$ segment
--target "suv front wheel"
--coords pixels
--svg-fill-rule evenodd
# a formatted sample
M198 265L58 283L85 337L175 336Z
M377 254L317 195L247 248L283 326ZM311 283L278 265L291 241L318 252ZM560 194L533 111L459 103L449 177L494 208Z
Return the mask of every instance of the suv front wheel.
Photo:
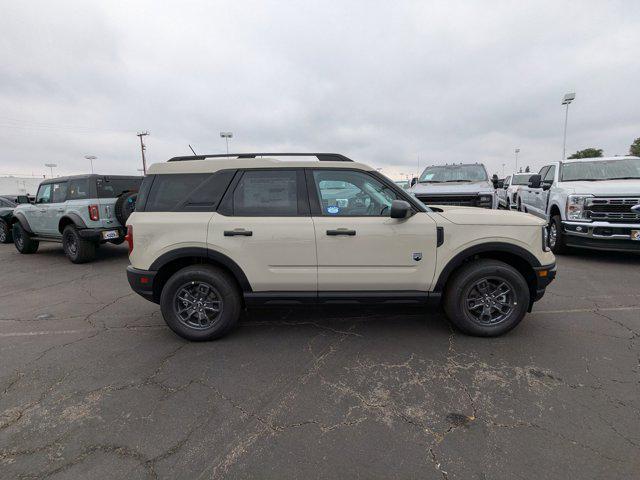
M95 258L96 248L96 244L90 241L83 239L74 225L68 225L64 228L62 242L64 251L67 256L72 262L77 264L89 262Z
M529 288L523 276L515 269L506 263L489 259L480 259L464 265L454 275L447 285L443 304L448 319L464 333L477 336L496 336L506 333L517 325L525 315L530 301Z
M175 333L184 338L193 341L201 341L212 340L223 336L231 330L237 323L241 309L241 297L234 281L227 273L220 269L209 265L194 265L181 269L172 275L162 289L160 302L162 314L166 323Z

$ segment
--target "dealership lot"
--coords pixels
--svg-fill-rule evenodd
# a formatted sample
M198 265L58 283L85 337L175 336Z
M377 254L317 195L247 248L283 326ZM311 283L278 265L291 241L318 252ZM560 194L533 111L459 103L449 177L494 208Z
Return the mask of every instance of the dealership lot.
M71 265L58 245L43 244L38 254L20 256L12 245L0 245L0 477L129 478L311 477L316 478L634 478L640 468L640 256L583 252L558 258L558 277L520 326L504 337L489 339L467 337L452 331L440 314L410 308L375 310L360 308L254 310L244 315L239 329L216 343L186 343L164 325L157 306L132 293L126 280L127 247L102 246L93 264Z

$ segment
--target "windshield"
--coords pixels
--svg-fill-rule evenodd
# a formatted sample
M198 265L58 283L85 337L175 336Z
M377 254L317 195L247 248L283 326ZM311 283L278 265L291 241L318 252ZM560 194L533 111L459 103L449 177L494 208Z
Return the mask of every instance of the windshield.
M640 179L640 159L623 159L619 160L611 160L589 161L569 163L563 163L562 168L561 177L562 181L567 181L590 180L592 181L618 179Z
M465 182L487 181L487 175L484 166L479 164L472 164L470 165L455 165L435 166L427 167L419 178L419 183L427 183L456 182L460 181Z
M513 176L513 180L511 184L512 185L528 185L531 174L517 174Z

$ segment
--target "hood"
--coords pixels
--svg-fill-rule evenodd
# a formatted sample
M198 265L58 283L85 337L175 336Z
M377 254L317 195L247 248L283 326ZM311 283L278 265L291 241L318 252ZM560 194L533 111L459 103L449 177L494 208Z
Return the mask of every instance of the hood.
M446 206L432 206L435 211L441 210L438 214L455 224L468 225L492 225L515 226L537 226L546 225L545 221L532 215L520 212L504 210L496 210L472 207Z
M626 180L613 180L591 181L579 181L561 182L559 186L576 194L592 194L597 196L616 195L640 196L640 179L630 179Z
M438 183L419 183L407 190L411 193L418 194L424 193L431 194L447 194L476 193L480 192L487 193L493 193L494 189L492 183L488 181L481 181L479 182L460 182Z

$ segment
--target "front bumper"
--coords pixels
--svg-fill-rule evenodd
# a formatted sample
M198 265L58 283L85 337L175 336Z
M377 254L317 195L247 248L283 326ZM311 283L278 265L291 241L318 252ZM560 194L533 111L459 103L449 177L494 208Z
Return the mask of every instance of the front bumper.
M112 227L106 228L100 227L102 228L84 228L78 230L78 234L84 239L97 242L101 242L124 239L124 237L126 234L126 230L122 227ZM110 240L105 240L102 235L102 232L108 231L112 231L117 229L118 233L118 237Z
M127 279L133 291L151 302L158 303L154 297L153 284L155 276L157 272L135 269L130 264L127 268Z
M563 229L566 237L565 242L567 246L581 248L586 248L600 250L617 251L640 252L640 241L631 239L631 230L640 230L640 224L636 223L580 222L562 221Z
M539 267L535 267L534 270L536 278L535 289L535 294L532 299L531 304L536 301L540 300L544 296L547 286L555 279L557 271L557 267L555 263Z

